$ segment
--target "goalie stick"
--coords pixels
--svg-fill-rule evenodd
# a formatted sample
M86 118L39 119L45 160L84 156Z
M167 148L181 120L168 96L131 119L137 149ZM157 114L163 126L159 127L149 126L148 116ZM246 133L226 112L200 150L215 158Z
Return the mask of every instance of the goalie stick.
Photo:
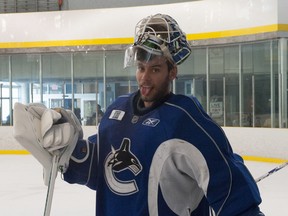
M70 157L74 149L76 144L79 137L83 137L83 133L80 125L79 127L76 122L75 122L67 111L63 109L58 108L53 110L57 111L56 112L60 113L62 117L61 118L57 123L62 123L62 121L66 122L66 121L73 125L76 130L70 145L66 146L63 150L58 150L54 151L52 162L52 166L50 171L49 178L46 200L44 212L44 216L50 216L51 209L52 205L52 201L57 174L58 170L62 172L67 168L67 164L65 164L65 161L69 160ZM67 157L68 154L70 156L69 157ZM66 156L65 158L64 155L66 155Z
M280 170L288 165L288 161L276 167L263 175L255 179L256 184L257 183L269 176L274 173Z
M53 157L51 171L50 173L48 185L46 199L44 212L44 216L50 216L51 209L52 205L52 201L55 184L56 176L57 178L58 165L59 157L58 155L54 155Z

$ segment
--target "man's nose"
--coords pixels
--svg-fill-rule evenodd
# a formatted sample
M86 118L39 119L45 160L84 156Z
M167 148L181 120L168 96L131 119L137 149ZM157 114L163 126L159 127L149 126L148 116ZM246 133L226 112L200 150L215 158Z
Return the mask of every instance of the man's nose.
M150 72L148 68L145 68L145 69L142 74L141 79L144 80L149 80L150 78Z

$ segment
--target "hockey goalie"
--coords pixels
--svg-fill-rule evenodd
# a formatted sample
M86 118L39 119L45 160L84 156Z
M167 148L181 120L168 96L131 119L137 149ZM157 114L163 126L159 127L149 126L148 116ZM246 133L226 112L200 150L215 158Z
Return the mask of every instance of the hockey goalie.
M174 19L168 15L162 14L157 14L144 18L136 24L134 44L127 48L124 60L124 67L134 66L136 70L136 78L139 89L132 93L124 95L116 99L107 109L94 135L84 141L81 126L74 114L70 111L62 109L49 109L40 104L31 104L27 105L16 103L14 109L14 136L43 165L45 172L44 178L47 185L52 185L58 171L62 173L65 181L84 185L97 191L96 206L96 216L184 216L264 216L259 208L261 197L256 183L239 155L235 154L223 130L204 110L196 98L178 94L172 93L172 82L177 78L179 65L185 61L191 53L191 49L184 33ZM46 207L48 216L51 203L51 198L49 198ZM53 192L53 187L49 188L48 192Z

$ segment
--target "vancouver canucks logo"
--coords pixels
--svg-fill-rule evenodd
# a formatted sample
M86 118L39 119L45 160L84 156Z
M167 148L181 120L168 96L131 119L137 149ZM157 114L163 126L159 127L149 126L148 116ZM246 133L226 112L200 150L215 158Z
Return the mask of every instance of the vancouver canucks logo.
M139 161L134 154L130 151L131 142L129 138L124 138L119 149L115 150L113 146L111 151L108 155L105 160L105 177L107 184L112 191L120 195L129 195L137 192L138 188L135 180L133 179L124 181L119 179L115 176L115 173L119 173L128 170L132 172L135 176L139 174L142 170L142 166Z

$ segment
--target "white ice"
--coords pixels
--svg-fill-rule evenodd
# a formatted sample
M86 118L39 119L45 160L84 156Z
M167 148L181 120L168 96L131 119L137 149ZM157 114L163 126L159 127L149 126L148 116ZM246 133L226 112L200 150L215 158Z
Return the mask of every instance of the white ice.
M43 215L46 196L47 188L43 183L42 176L42 168L38 162L30 155L0 155L0 216L39 216ZM72 185L65 182L58 176L56 181L52 205L51 216L95 216L95 192L83 186L77 185ZM288 193L288 166L257 183L262 196L263 201L260 207L266 216L282 216L287 215ZM246 164L255 178L261 176L280 164L245 161Z

